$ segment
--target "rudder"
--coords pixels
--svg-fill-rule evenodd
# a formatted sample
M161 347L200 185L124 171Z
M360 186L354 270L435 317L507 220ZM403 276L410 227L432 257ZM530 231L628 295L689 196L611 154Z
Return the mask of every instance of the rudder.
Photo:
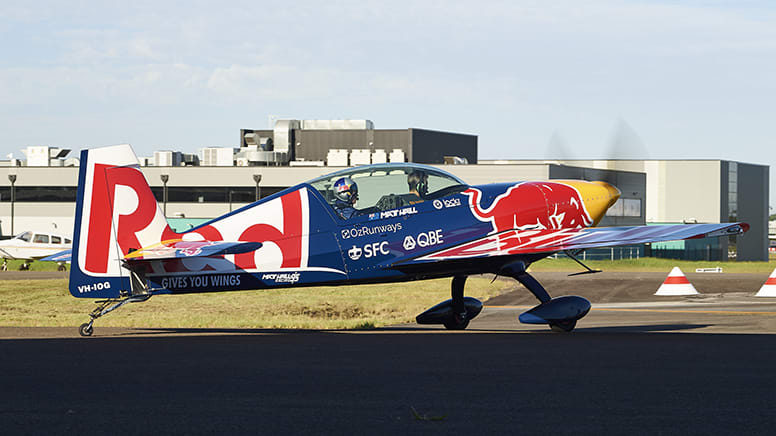
M123 266L123 256L131 251L161 242L163 235L173 234L141 170L136 155L129 144L83 150L81 154L73 243L72 262L69 287L72 296L89 298L116 298L130 291L130 271Z

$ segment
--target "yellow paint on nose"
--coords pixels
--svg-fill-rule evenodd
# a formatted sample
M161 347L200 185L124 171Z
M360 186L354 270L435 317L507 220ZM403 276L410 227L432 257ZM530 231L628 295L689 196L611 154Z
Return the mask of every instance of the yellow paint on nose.
M616 187L608 183L601 181L557 180L552 180L555 182L560 182L575 188L580 194L586 210L593 221L593 226L597 225L605 215L607 210L616 203L622 192Z

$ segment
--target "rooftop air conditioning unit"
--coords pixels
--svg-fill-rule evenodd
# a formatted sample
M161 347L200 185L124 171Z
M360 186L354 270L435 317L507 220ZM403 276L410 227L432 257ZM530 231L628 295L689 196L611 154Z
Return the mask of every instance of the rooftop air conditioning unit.
M367 165L371 163L371 153L369 149L355 149L351 151L350 158L350 162L352 166L363 165Z
M260 143L260 139L261 139L258 133L246 133L244 136L246 145L259 145Z
M468 162L467 158L463 157L455 156L444 156L444 164L449 165L463 165L468 164Z
M405 154L403 150L401 149L393 149L389 155L389 161L392 163L404 163L405 161Z
M387 155L384 149L376 149L372 152L371 159L371 160L373 164L380 163L386 163L387 161Z
M344 149L330 149L327 154L327 165L329 166L344 167L348 166L348 150Z

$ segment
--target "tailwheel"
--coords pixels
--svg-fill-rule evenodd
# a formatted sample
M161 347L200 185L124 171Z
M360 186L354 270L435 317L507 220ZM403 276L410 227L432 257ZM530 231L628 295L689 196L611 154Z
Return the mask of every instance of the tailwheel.
M79 329L79 333L80 335L85 337L90 336L93 334L93 326L91 322L87 323L84 323L80 325Z
M550 324L549 325L552 331L562 333L571 332L575 328L576 324L576 320L572 320L568 321L564 321Z
M141 295L129 296L122 299L114 299L112 298L95 302L99 305L89 314L91 319L89 323L84 323L79 326L79 334L82 336L91 336L93 333L93 324L95 320L115 310L128 303L141 302L148 300L153 294L145 294Z

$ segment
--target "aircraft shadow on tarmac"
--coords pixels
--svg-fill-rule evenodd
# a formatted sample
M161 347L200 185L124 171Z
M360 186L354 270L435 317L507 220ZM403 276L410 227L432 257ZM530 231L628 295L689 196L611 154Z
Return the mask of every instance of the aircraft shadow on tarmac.
M272 334L315 333L331 331L337 330L295 329L231 328L132 328L125 331L109 333L109 336L164 335L174 334L195 336L200 335L215 335L219 334L230 335L238 335L243 334L247 335L256 334Z
M635 333L663 332L692 330L705 328L711 326L708 324L651 324L647 325L629 325L613 326L591 327L577 327L572 335L577 332L581 332L622 333L620 332ZM504 330L468 328L465 332L461 330L459 333L471 332L484 333L535 333L560 334L551 331L549 328L543 326L535 329L526 330L522 329L508 329ZM398 326L388 326L372 330L366 330L364 331L415 332L444 332L445 330L440 328L426 327Z
M615 326L580 328L575 329L575 332L595 332L618 333L622 332L629 333L639 333L662 332L699 329L711 326L707 324L653 324L651 325L639 325Z
M284 334L329 333L335 332L366 333L437 333L444 334L445 330L439 328L399 326L389 326L373 329L354 329L350 330L340 329L323 330L309 329L272 329L250 328L134 328L121 331L111 331L105 336L137 336L160 335L189 335L193 336L206 335L245 335L268 334L273 335ZM601 327L578 327L572 335L578 333L643 333L681 331L700 329L710 326L706 324L653 324L646 325L607 326ZM563 335L542 327L528 330L501 330L469 328L465 331L449 332L449 334L482 333L497 333L501 334L516 333L524 333L559 335Z

